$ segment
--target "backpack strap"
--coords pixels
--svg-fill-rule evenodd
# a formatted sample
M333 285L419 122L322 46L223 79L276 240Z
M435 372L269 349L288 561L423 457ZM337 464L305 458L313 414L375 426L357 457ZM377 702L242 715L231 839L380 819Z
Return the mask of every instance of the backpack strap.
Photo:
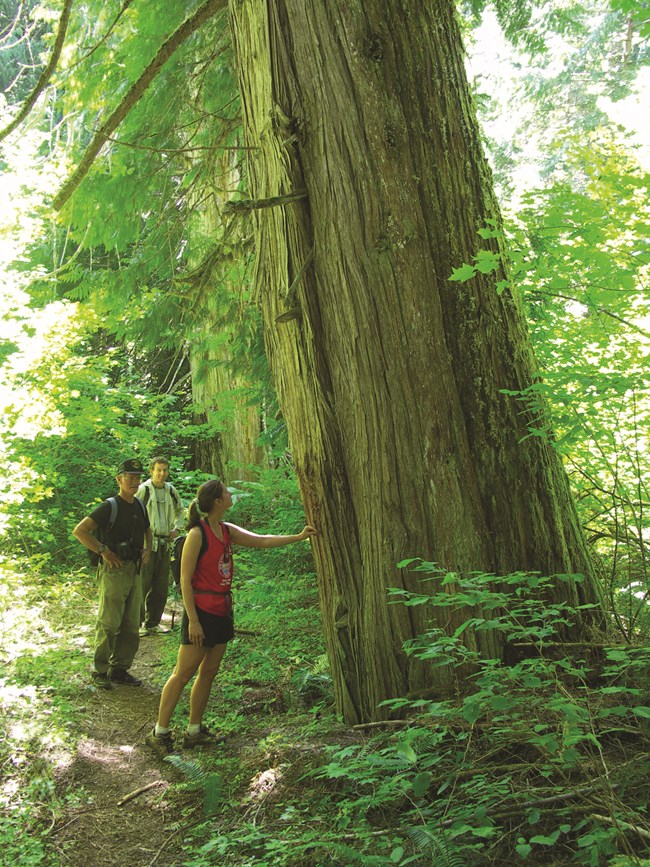
M206 532L205 527L201 519L199 526L201 532L202 538L201 548L197 560L197 565L201 558L206 552L208 548L208 540Z
M118 505L116 497L111 497L106 500L110 504L111 510L109 520L104 532L110 533L116 521L118 512ZM134 497L135 501L139 503L144 518L146 515L146 508L143 502L138 497Z
M138 502L142 511L143 517L146 516L146 507L144 503L138 497L134 497L135 501Z
M107 501L110 505L111 510L109 519L108 523L106 527L106 532L110 533L114 525L117 518L118 506L116 497L110 497Z
M165 489L169 492L173 500L177 507L182 507L182 505L178 493L173 486L169 482L165 482L164 485ZM145 506L148 504L151 494L150 485L145 482L144 485L144 492L142 501Z
M167 482L165 484L171 496L177 507L182 507L179 495L171 483Z

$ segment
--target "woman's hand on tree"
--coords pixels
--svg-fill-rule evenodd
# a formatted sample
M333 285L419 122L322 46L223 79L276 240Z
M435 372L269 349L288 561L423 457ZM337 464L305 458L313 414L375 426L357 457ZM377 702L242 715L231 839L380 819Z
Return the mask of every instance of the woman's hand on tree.
M318 533L318 530L313 527L309 525L306 525L300 534L299 539L301 541L319 534Z

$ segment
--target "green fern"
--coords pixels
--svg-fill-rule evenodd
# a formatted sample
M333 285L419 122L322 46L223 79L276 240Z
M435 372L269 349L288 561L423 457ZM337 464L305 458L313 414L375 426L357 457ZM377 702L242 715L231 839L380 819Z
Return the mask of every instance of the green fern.
M432 863L433 867L465 867L466 861L462 853L454 850L441 832L436 832L432 828L425 826L409 828L408 832L415 845L422 850L431 850L433 857Z
M195 761L185 759L178 755L173 754L165 757L165 761L172 765L183 774L189 782L199 785L203 793L203 809L206 816L214 813L222 799L223 787L221 777L217 772L207 772Z
M330 674L330 667L329 660L327 654L322 654L316 658L313 664L312 669L312 674L317 675Z
M165 756L164 760L173 766L178 770L189 780L193 782L198 782L205 778L206 773L196 761L191 760L187 760L176 754Z

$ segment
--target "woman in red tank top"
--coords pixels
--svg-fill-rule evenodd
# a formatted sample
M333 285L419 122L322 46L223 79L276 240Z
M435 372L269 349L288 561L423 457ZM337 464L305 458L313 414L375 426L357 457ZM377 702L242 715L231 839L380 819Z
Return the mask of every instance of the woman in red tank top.
M182 741L185 748L212 742L214 738L202 722L213 684L228 642L234 635L231 587L233 576L232 544L255 548L281 547L317 535L317 530L308 525L297 535L259 535L222 520L232 501L232 495L220 481L215 480L202 484L189 508L188 519L188 532L181 559L181 589L184 606L180 646L175 669L162 690L157 722L145 742L163 757L174 750L170 720L184 688L198 670L190 695L190 720Z

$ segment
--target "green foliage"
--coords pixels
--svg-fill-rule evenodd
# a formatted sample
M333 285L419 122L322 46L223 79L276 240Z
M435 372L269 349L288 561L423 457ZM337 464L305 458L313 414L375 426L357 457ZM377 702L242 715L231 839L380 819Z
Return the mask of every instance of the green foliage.
M0 557L0 620L2 624L3 667L0 682L0 719L3 735L0 741L0 762L4 770L0 786L0 840L3 863L57 865L60 858L47 846L53 818L58 818L67 806L83 801L83 793L58 791L55 780L55 770L64 757L75 752L71 732L79 722L81 712L77 705L80 682L86 679L84 660L78 651L89 633L70 612L86 596L86 587L70 575L65 583L48 581L38 570L37 563L27 564L28 575L18 571L9 560ZM35 572L40 580L34 581Z
M643 0L610 0L612 9L619 12L628 17L632 25L637 28L641 36L646 39L650 38L650 12L648 8L648 4Z
M3 518L6 550L51 556L58 562L83 563L84 551L70 539L70 531L98 501L116 492L115 471L123 455L140 454L146 466L152 453L167 453L180 465L188 461L189 445L182 437L184 417L176 397L152 393L143 383L137 368L137 352L134 346L128 356L114 348L98 356L88 355L87 339L68 345L59 342L60 332L39 332L33 343L41 343L41 352L27 369L5 368L5 378L14 388L14 404L6 407L2 424L5 466L10 468L3 483ZM74 311L67 307L65 311L74 322Z
M569 34L575 37L584 35L585 29L584 20L588 7L578 2L571 2L561 6L543 3L539 0L498 0L493 5L494 11L506 37L516 46L535 56L548 53L548 42L553 34ZM460 10L475 27L489 5L487 0L464 0Z
M21 2L17 0L0 0L0 92L10 105L18 104L26 97L36 84L39 73L35 60L46 54L45 43L48 27L44 17L38 14L39 0L29 0Z
M647 522L647 435L650 406L647 373L650 346L647 326L650 308L644 286L650 258L646 243L650 221L646 197L650 178L613 139L606 143L594 135L573 143L564 156L566 170L572 174L575 182L562 181L524 196L516 224L510 227L510 248L516 250L514 279L525 294L537 356L544 378L520 396L533 413L541 410L553 425L553 445L564 454L582 519L600 562L607 593L621 629L630 636L648 626L648 611L642 597L648 592ZM548 428L544 427L534 433L548 437Z
M547 603L552 581L576 576L547 577L523 572L505 576L448 574L427 562L406 561L399 566L417 568L434 587L418 596L401 590L392 591L394 600L442 607L463 617L452 635L436 628L408 643L407 652L422 661L449 669L452 698L401 698L385 703L394 712L408 715L411 722L397 733L380 734L361 745L330 748L330 761L314 773L337 784L336 810L342 828L369 820L392 829L411 827L409 839L438 863L486 864L511 862L513 852L535 864L569 863L597 865L614 856L646 851L642 838L618 834L613 826L618 821L642 827L650 768L645 756L649 732L645 721L650 693L647 671L650 655L647 646L562 646L560 635L566 623L580 617L580 610ZM482 658L473 647L473 631L493 633L507 645L506 659ZM419 864L418 855L397 862Z
M223 787L220 775L215 772L210 773L204 770L198 762L185 759L178 755L173 754L165 757L165 761L172 765L184 776L189 780L192 788L198 788L202 794L204 814L208 816L214 814L218 808L223 798Z

